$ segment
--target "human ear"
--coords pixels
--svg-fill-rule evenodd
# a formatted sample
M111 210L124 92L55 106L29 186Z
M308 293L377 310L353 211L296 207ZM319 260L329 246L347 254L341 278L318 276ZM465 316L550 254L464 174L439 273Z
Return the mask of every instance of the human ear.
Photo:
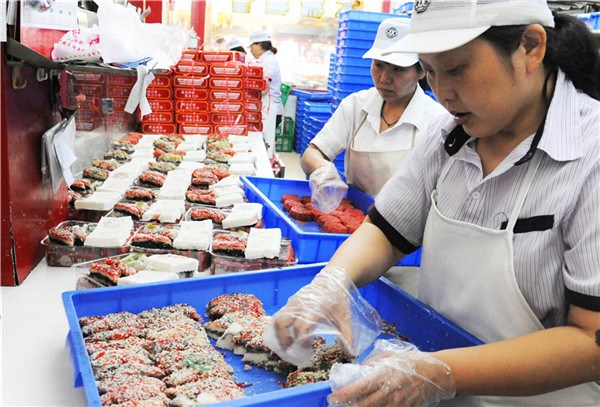
M528 73L530 73L536 70L542 65L546 51L546 45L547 37L545 29L540 24L531 24L524 31L521 42L521 46L524 51L526 69Z

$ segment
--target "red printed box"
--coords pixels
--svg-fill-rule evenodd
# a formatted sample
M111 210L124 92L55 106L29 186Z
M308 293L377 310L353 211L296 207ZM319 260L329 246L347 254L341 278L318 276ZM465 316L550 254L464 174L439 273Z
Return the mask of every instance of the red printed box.
M214 101L227 101L240 102L244 100L244 92L240 90L211 90L209 94L209 98Z
M182 99L204 100L208 100L208 91L203 89L187 88L175 88L174 93L175 99L181 100Z
M135 84L137 80L136 76L114 75L107 75L106 81L107 85L129 86L131 87Z
M227 89L242 89L244 86L244 80L240 78L241 79L233 78L218 78L212 77L214 78L210 78L210 88Z
M180 123L178 127L179 133L184 134L192 134L209 135L213 133L213 126L209 124L184 123Z
M199 55L200 55L200 51L195 49L184 49L181 56L180 61L183 60L199 61L200 60Z
M244 96L246 100L251 101L249 100L261 101L262 99L261 91L257 90L244 89Z
M261 112L262 108L262 104L261 101L246 101L245 104L245 110L248 112Z
M99 119L101 116L101 111L97 109L93 110L87 109L83 109L79 108L75 114L75 119L81 121L86 122L90 122Z
M73 87L73 92L77 94L80 93L87 95L96 96L104 96L104 84L94 83L75 83Z
M72 106L77 105L81 109L101 110L101 97L91 96L85 96L79 100L73 96L69 96L68 101L68 106Z
M246 111L244 115L245 118L247 122L261 122L262 120L262 115L260 112L256 112Z
M246 89L257 90L264 90L268 89L267 81L263 79L249 78L247 78L245 82L245 87Z
M199 61L203 62L212 63L224 62L233 61L237 61L244 62L245 58L243 54L235 52L229 51L201 51L199 55Z
M142 117L141 119L143 123L153 122L166 123L173 123L174 121L174 116L172 112L153 112L149 114Z
M215 125L214 128L216 134L223 135L248 135L248 125Z
M110 98L128 98L132 88L130 87L115 85L109 85L106 89L106 96Z
M181 111L188 112L209 112L209 106L208 102L199 100L178 100L176 103L176 108L177 112Z
M262 79L264 76L264 71L262 66L253 65L251 66L247 66L246 72L246 76L250 78L255 78Z
M218 125L228 125L245 124L246 120L243 115L239 114L217 113L211 113L211 123Z
M211 105L211 111L217 113L240 113L244 111L244 104L240 103L223 101L224 102L213 102Z
M229 62L227 63L217 63L211 64L209 68L209 72L211 76L241 77L245 76L246 72L246 66L236 62Z
M174 109L174 103L172 99L148 99L149 104L151 108L153 111L168 112L172 112Z
M172 123L142 123L141 129L143 133L152 134L172 134L176 133L177 125Z
M177 112L176 117L176 123L184 123L205 124L210 124L210 117L208 113L188 112Z
M203 76L208 75L209 71L207 63L198 62L194 60L185 60L181 59L174 68L174 71L179 74L196 75Z
M208 84L207 77L191 76L175 75L173 78L173 83L175 87L186 87L203 88L207 88Z
M115 113L116 112L120 112L124 111L128 99L126 98L113 98L113 104Z
M163 87L171 87L172 85L171 75L156 75L150 85L150 86Z
M170 88L164 87L155 87L149 86L146 91L146 95L148 99L171 99L172 97L172 91Z
M260 122L249 122L248 125L248 131L257 132L261 132L263 129L262 121Z
M105 75L101 73L87 72L71 72L72 76L74 80L78 82L97 83L104 83L105 81Z

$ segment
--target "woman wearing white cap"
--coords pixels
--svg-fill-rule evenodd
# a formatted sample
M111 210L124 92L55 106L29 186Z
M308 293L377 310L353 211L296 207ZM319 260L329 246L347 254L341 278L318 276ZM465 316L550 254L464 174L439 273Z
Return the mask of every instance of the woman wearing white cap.
M283 110L283 106L281 102L281 74L279 64L275 56L277 49L272 45L270 33L262 31L252 33L249 39L251 55L256 59L249 62L262 66L264 75L268 82L269 90L263 94L263 132L265 140L269 145L268 151L271 156L274 152L275 138L275 128L282 120Z
M414 145L416 139L425 132L432 119L446 112L443 107L425 94L417 82L425 77L416 53L398 53L382 55L385 50L408 33L409 18L389 18L380 23L373 45L362 57L372 59L371 71L374 87L350 95L344 99L320 132L316 135L303 155L301 163L303 170L310 177L314 205L326 212L337 208L347 188L331 161L345 149L345 172L348 183L371 195L376 195Z
M600 226L600 57L594 39L585 25L570 15L553 15L544 0L516 1L431 0L415 2L410 33L388 51L417 52L436 96L451 114L431 126L409 157L380 192L366 222L336 252L330 262L314 281L293 297L274 319L280 345L286 349L306 331L323 303L307 294L318 292L332 304L342 304L353 286L364 286L380 276L404 254L423 244L419 289L420 299L482 340L484 345L428 353L387 342L386 351L364 362L352 385L335 387L330 402L360 406L434 405L444 400L443 405L472 406L599 406L600 400ZM322 282L333 276L342 288L328 290ZM346 365L330 375L334 384ZM331 322L345 332L344 323Z

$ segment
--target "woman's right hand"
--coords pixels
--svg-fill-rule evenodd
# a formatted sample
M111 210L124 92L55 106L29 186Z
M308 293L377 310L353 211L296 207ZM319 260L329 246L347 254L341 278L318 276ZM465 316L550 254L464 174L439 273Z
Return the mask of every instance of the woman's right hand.
M320 211L327 213L337 208L344 197L348 189L348 185L343 182L335 166L332 162L328 161L316 169L309 175L309 183L312 195L311 203Z

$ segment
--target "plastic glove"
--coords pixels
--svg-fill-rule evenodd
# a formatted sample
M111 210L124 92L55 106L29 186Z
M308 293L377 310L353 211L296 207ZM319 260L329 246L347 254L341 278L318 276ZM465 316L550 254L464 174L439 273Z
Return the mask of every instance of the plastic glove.
M335 166L332 162L329 162L317 168L310 174L309 183L312 195L312 204L319 210L326 213L331 211L337 208L348 190L348 186L342 180Z
M330 372L330 380L333 393L327 398L331 406L432 406L437 405L440 401L453 398L456 392L454 379L448 366L428 353L419 351L414 345L398 340L378 340L375 344L374 350L361 365L353 364L334 364Z
M263 337L268 347L284 360L297 366L301 369L312 366L312 344L315 336L334 336L345 354L351 357L357 356L371 345L381 331L383 326L381 318L375 309L361 297L356 287L343 269L338 267L326 267L315 276L311 283L289 298L287 304L274 314L271 323L265 329Z

